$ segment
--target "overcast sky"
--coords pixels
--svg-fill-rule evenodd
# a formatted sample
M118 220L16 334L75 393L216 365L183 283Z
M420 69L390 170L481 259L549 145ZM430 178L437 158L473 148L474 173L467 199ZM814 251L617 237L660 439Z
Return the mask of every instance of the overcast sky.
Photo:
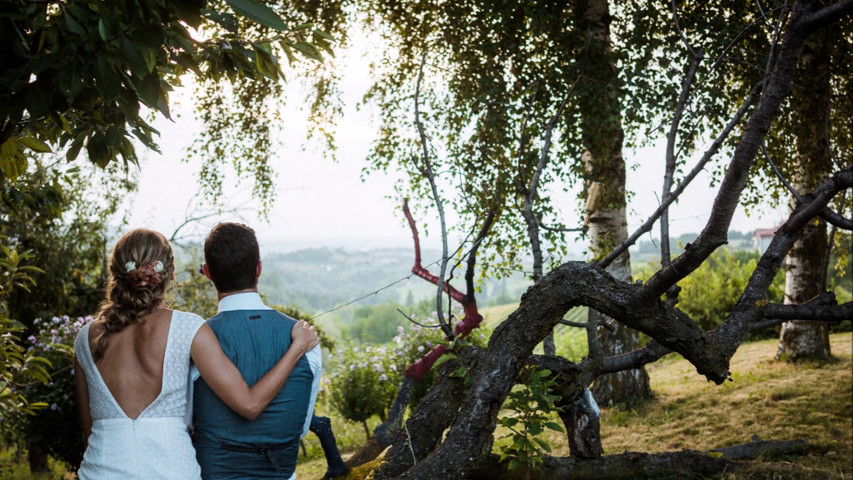
M199 240L218 220L240 220L256 228L263 251L285 251L316 246L342 247L356 249L392 246L411 247L411 235L399 214L399 199L385 197L393 194L394 177L383 174L371 174L363 182L361 171L378 126L369 109L356 110L355 105L369 85L368 62L357 52L338 57L338 68L345 72L341 86L346 105L337 133L338 163L328 160L315 148L302 149L305 136L305 114L295 111L284 114L285 124L272 129L282 131L284 146L274 157L277 180L277 197L268 222L257 217L257 203L250 198L251 184L226 188L226 205L242 208L239 217L228 214L202 222L181 232ZM181 115L173 122L160 118L154 124L160 131L161 156L150 151L142 154L138 193L127 201L131 213L129 228L149 227L169 235L188 217L204 211L194 198L198 190L196 179L199 166L180 161L199 128L192 115L192 98L186 91L173 94L174 112ZM664 155L663 146L636 152L625 151L626 163L638 167L628 171L628 189L634 192L629 208L629 232L634 230L657 208L662 181ZM670 212L672 236L700 231L710 213L714 192L708 188L708 176L699 176ZM781 221L786 210L767 206L762 214L748 219L741 208L736 214L730 229L744 231L772 227ZM428 246L439 247L437 222L424 242ZM571 194L566 195L568 217L576 216ZM298 85L288 85L285 90L300 95ZM584 245L579 241L572 251L580 252ZM567 218L566 224L580 224L578 219Z

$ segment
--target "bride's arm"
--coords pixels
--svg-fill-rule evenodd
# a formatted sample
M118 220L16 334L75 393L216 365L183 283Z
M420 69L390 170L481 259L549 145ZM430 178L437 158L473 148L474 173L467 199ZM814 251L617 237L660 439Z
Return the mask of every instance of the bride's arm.
M215 335L208 325L203 325L196 334L191 347L191 355L202 377L216 394L232 409L241 416L250 420L256 419L280 390L301 356L319 343L318 337L313 327L304 321L298 321L291 331L292 342L287 352L257 383L249 388L239 371L223 352Z
M76 392L79 412L81 419L84 432L84 441L87 445L93 424L89 404L89 396L87 382L83 369L75 357L74 366Z

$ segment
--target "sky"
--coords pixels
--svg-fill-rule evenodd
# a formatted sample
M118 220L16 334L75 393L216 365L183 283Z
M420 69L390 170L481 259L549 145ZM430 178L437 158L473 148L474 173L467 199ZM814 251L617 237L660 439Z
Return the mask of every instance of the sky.
M395 174L377 173L363 176L362 169L379 125L369 108L356 109L356 105L369 86L369 69L363 51L350 51L338 56L336 66L343 74L341 86L345 107L337 132L337 162L325 157L316 144L305 147L306 113L289 107L283 124L273 128L280 131L284 143L272 159L277 176L276 199L267 221L258 216L258 203L251 198L249 182L234 186L236 175L227 173L225 205L240 212L216 215L183 228L180 233L184 240L201 241L208 230L218 221L241 221L256 229L263 252L283 252L312 247L339 247L356 250L386 247L412 247L411 234L400 213L400 200L394 196ZM160 131L161 155L140 147L139 191L127 199L126 205L130 212L128 228L145 227L161 231L168 237L188 218L215 212L198 200L197 173L200 165L181 162L200 128L194 118L191 91L179 90L172 94L174 121L159 117L153 125ZM660 144L636 152L624 151L628 169L627 188L634 193L628 207L628 229L631 234L657 207L663 178L664 146ZM670 210L672 236L700 232L710 213L715 192L708 187L709 177L703 172ZM786 213L785 208L766 206L749 217L739 208L730 229L747 232L778 225ZM573 201L576 191L563 196L567 225L580 224ZM439 226L436 219L429 228L430 236L421 239L426 248L440 248ZM298 98L303 87L295 83L284 88L286 92ZM579 255L585 246L579 238L569 249Z

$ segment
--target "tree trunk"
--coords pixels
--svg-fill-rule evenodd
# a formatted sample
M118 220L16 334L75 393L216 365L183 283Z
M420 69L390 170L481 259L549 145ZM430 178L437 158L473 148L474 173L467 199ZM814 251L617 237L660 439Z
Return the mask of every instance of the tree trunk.
M586 32L588 45L585 55L589 63L585 67L585 79L578 87L587 90L579 95L582 133L586 152L582 158L588 173L585 212L591 250L595 257L607 253L627 238L627 225L625 209L625 164L622 154L623 133L620 114L621 100L618 90L618 74L613 53L610 47L610 16L607 0L579 1L576 12L580 30ZM598 403L621 402L650 396L648 376L644 369L636 369L599 377L592 390ZM640 347L639 333L602 316L600 320L613 324L614 330L599 330L598 337L606 356L628 352ZM608 267L608 271L618 279L630 281L631 275L628 250Z
M397 437L385 456L386 461L376 472L374 478L379 479L394 477L401 474L429 455L441 441L444 431L449 427L461 405L465 392L463 379L448 375L460 365L454 361L449 361L443 364L436 384L430 389L406 422L406 427L399 432ZM351 457L348 463L352 466L356 464Z
M796 124L796 153L794 159L792 186L801 194L808 192L825 179L832 167L825 121L831 100L830 71L830 57L827 51L827 42L834 29L827 29L812 35L806 40L797 70L796 88L792 93L791 103ZM788 254L786 263L785 304L801 304L820 294L824 276L823 263L827 247L827 234L825 221L819 219L805 226L802 234ZM824 322L793 320L782 325L778 357L788 361L811 360L827 360L831 356L828 333L828 325ZM797 199L792 196L791 207L796 206Z

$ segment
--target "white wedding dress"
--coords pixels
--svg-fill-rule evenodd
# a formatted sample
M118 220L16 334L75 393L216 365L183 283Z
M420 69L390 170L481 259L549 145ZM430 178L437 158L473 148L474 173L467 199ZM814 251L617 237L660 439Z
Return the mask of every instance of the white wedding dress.
M85 374L88 386L90 408L93 424L83 461L77 473L80 480L95 479L166 479L183 480L200 478L200 470L184 418L187 410L187 392L191 342L204 321L199 315L173 310L164 358L161 392L134 420L127 416L109 391L94 363L88 340L89 325L85 325L79 332L75 342L77 359Z

